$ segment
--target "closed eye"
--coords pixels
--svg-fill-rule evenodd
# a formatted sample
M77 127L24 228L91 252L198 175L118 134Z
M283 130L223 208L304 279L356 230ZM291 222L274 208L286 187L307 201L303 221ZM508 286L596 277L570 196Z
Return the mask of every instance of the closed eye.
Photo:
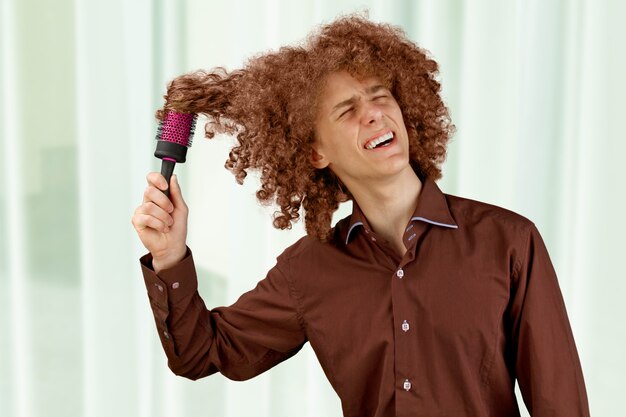
M353 110L353 108L351 107L349 108L345 111L340 114L339 118L343 117L345 115Z

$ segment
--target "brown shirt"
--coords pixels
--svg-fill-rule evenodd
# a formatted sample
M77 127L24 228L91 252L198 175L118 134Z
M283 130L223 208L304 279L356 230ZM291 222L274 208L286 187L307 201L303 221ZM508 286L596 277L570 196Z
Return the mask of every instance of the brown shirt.
M242 295L233 305L207 310L197 290L197 280L191 250L179 264L156 275L152 269L150 253L141 258L142 269L158 331L172 372L194 380L219 371L230 379L241 380L254 377L297 353L308 340L331 384L340 397L344 416L519 417L513 383L517 377L525 403L532 416L589 417L588 402L580 363L559 284L544 243L534 224L523 216L496 206L443 193L433 181L425 178L415 212L403 235L407 253L402 257L372 231L356 202L352 215L337 222L331 243L322 243L306 235L279 255L276 264L254 289Z

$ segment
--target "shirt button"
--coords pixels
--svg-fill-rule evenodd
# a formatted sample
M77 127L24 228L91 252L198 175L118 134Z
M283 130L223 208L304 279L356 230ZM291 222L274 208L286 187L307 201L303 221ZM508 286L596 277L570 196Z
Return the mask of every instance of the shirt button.
M404 275L404 272L402 268L401 268L397 270L396 274L398 278L402 279Z
M170 337L167 331L163 331L163 334L165 338L169 340Z
M406 332L408 331L410 327L407 321L408 320L404 320L402 324L402 329L405 333Z
M163 286L160 285L155 283L155 285L161 293L162 292L163 292L164 289Z
M403 386L403 388L407 391L409 391L411 388L411 384L409 380L407 379L405 379Z
M175 282L172 284L172 288L174 289L178 289L179 287L179 282Z

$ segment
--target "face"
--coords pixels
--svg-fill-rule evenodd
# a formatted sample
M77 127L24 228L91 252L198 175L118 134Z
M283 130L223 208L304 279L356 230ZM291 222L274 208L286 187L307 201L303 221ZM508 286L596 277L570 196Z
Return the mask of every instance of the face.
M375 77L356 79L346 72L339 72L329 75L320 96L315 123L315 138L311 158L312 165L319 169L329 167L351 191L353 185L388 180L410 168L409 161L408 136L400 108L392 95L379 79Z

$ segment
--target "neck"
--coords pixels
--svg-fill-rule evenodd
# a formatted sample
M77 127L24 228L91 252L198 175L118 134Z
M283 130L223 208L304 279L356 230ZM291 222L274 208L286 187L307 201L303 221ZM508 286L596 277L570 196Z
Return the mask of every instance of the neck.
M381 182L362 184L346 184L350 190L354 198L364 214L374 232L386 240L402 255L406 249L402 240L405 229L416 207L418 198L422 187L422 183L411 167L407 164L407 168L392 178L388 178Z

